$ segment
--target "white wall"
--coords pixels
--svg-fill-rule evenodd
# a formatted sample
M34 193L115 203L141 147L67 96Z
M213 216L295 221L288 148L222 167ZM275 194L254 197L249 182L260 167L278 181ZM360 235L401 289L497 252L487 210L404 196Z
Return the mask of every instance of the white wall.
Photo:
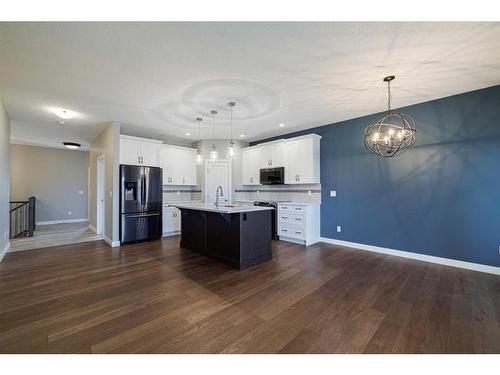
M96 137L90 146L90 159L89 163L90 173L90 192L89 196L90 202L90 223L95 229L97 218L96 184L97 176L97 158L104 154L105 158L105 192L106 196L105 203L105 221L104 234L108 241L112 241L115 245L119 240L119 146L120 124L112 122L98 137Z
M9 196L10 160L10 121L2 102L0 100L0 261L2 260L9 246Z

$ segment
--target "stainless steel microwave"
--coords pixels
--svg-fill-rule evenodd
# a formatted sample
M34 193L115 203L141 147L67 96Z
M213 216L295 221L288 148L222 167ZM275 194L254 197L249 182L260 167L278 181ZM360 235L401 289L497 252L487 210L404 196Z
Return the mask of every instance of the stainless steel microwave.
M272 168L260 169L260 184L267 185L284 184L284 167L278 167L276 168Z

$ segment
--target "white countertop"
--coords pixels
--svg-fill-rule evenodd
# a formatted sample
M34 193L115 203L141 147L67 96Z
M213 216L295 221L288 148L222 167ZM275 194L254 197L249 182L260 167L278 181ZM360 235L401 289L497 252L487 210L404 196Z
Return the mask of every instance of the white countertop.
M255 206L247 204L240 204L228 205L232 207L226 207L222 203L218 208L212 203L199 203L201 202L185 203L178 202L169 204L169 206L180 208L197 210L204 211L224 213L233 213L250 212L257 211L272 210L272 207L265 207Z

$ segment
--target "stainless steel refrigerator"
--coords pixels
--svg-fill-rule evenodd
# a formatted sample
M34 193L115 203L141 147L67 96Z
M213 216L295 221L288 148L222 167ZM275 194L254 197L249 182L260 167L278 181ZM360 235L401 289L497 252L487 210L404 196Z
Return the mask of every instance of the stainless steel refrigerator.
M160 238L162 234L162 172L161 168L155 167L135 166L129 165L120 165L120 182L121 186L120 193L120 240L122 244L140 241L152 240Z

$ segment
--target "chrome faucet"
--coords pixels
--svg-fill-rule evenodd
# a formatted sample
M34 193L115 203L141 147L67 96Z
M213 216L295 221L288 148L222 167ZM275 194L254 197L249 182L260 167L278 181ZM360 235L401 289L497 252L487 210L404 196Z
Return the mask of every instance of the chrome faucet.
M216 197L215 206L218 207L219 207L219 189L220 191L220 197L224 196L223 195L223 190L222 186L218 186L216 192Z

